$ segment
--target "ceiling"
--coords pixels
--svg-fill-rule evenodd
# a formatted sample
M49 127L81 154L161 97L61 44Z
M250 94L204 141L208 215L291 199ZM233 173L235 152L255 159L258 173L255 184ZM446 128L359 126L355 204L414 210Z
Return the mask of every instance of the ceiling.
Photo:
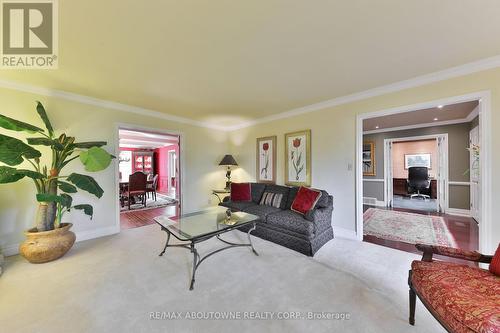
M175 135L168 135L156 133L145 132L129 130L119 129L119 148L148 148L153 149L171 145L179 143L179 138Z
M222 126L233 125L441 70L500 54L500 19L500 2L496 0L462 0L458 6L456 0L430 0L412 1L390 0L347 0L341 1L267 0L244 1L224 0L200 1L151 0L146 2L134 0L59 1L59 70L0 70L0 79L40 86L122 103Z
M468 122L467 118L478 105L478 101L469 101L471 102L466 102L419 110L394 114L386 116L365 119L363 122L363 131L371 131L375 130L380 131L391 128L406 126L418 125L435 123L436 125L444 122L457 121Z

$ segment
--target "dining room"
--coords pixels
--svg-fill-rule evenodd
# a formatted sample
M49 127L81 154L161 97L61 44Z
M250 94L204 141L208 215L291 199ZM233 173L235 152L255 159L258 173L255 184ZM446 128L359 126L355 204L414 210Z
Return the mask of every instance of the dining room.
M125 129L119 128L119 193L120 221L121 229L135 228L151 224L155 216L161 215L174 216L178 214L180 205L180 176L180 136L175 134L149 132L142 130Z

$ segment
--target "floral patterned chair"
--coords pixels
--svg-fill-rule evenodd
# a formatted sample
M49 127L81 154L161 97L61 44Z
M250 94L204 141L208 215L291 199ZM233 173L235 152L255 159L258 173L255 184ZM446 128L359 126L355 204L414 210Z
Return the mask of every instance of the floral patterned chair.
M409 321L410 325L415 325L415 315L416 295L425 306L448 332L465 333L477 332L486 333L500 333L500 277L487 270L472 266L450 262L431 260L434 254L481 263L498 262L497 255L500 251L494 257L481 254L477 252L438 246L433 246L417 244L416 248L423 252L422 261L413 261L409 273L408 283L410 288L409 293L409 300L410 310Z

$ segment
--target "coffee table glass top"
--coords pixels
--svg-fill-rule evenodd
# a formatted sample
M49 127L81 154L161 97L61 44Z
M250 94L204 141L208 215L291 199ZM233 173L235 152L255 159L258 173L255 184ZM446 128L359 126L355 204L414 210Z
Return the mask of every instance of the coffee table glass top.
M171 217L159 216L154 218L155 222L167 229L179 240L188 241L208 235L221 233L227 229L240 227L240 226L257 221L259 217L252 214L241 212L233 212L229 220L226 214L227 208L218 206L203 211L192 213L182 215L178 217Z

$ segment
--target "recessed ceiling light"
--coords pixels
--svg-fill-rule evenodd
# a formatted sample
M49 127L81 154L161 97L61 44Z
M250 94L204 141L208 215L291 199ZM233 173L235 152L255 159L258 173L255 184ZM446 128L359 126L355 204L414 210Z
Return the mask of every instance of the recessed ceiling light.
M378 124L376 127L375 125L375 129L379 129L379 128Z
M437 106L439 109L443 108L443 105L439 105Z
M437 118L432 119L435 121L436 121L439 119Z

